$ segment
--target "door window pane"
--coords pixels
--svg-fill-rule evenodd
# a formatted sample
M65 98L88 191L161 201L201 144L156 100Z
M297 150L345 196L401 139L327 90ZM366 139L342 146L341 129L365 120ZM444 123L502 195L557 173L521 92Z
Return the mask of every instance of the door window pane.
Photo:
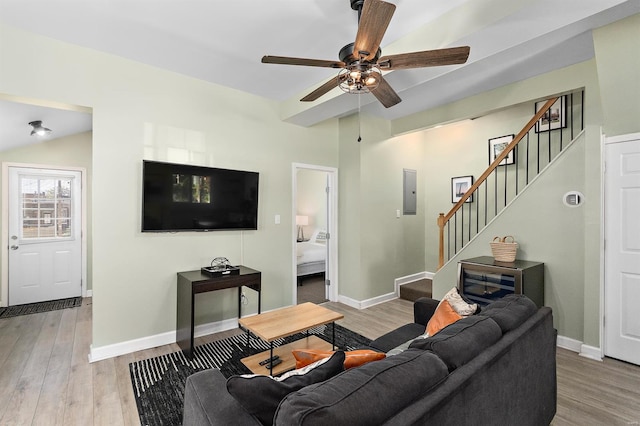
M71 237L72 210L71 206L73 201L72 184L73 178L65 177L34 177L22 176L20 180L22 219L22 239L32 240L39 239L58 239Z
M67 219L59 219L57 222L56 233L57 231L57 236L62 237L70 237L71 235L71 220Z

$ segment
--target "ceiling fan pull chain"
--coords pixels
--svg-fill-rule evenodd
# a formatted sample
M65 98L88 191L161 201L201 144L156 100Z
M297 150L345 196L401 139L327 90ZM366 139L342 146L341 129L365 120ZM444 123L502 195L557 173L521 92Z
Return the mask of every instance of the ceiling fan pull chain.
M358 99L358 137L357 142L360 143L362 139L361 136L361 94L359 94L357 95Z

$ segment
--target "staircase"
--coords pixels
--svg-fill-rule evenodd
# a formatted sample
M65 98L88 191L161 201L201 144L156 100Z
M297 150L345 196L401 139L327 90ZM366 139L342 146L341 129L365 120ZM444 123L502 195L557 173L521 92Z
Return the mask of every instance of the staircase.
M400 286L400 298L414 302L416 300L421 297L432 297L432 280L426 278L420 280L408 283Z
M536 103L544 104L521 130L495 158L488 168L466 192L447 214L440 213L437 222L439 229L439 255L438 270L453 257L478 234L547 166L559 155L567 144L584 129L584 89Z

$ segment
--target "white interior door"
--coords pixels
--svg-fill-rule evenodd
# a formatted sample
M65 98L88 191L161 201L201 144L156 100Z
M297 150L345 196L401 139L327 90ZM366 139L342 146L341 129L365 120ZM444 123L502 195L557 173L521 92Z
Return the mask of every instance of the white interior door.
M82 292L81 286L82 268L81 255L81 173L77 171L55 170L31 168L9 167L9 243L9 305L16 305L81 296Z
M608 140L605 149L606 170L605 175L605 321L604 327L605 355L640 365L640 316L638 312L640 301L640 136Z

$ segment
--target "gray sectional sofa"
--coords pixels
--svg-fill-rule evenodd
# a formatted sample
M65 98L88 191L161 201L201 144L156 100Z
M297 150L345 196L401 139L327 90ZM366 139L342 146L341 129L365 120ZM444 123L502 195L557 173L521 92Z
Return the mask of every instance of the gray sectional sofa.
M537 308L533 302L524 296L511 295L490 304L477 314L457 321L430 338L421 338L427 322L438 302L431 299L421 299L414 303L414 321L372 342L372 347L385 352L407 341L411 341L407 349L398 354L345 371L311 384L305 384L298 390L277 397L272 424L278 425L465 425L543 425L551 423L556 411L556 331L553 326L551 309L547 307ZM260 420L227 391L227 381L218 370L209 370L190 375L185 386L184 425L252 425L269 424L271 413Z

